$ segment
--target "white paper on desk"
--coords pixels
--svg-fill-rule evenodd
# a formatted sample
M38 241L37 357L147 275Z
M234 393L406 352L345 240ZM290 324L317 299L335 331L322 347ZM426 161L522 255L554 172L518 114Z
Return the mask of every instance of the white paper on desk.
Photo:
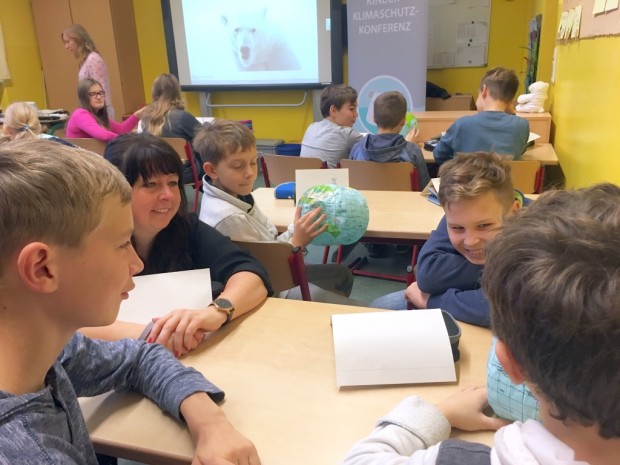
M375 385L456 381L456 376L453 357L445 324L440 309L431 310L395 311L332 315L332 325L336 365L337 386L362 385Z
M134 277L135 288L129 294L129 299L122 301L117 320L145 324L149 323L153 317L162 316L175 309L185 308L190 309L198 309L205 308L212 300L210 269L202 269L165 273Z
M349 170L342 168L340 169L307 169L295 170L295 177L296 199L299 199L307 189L316 185L333 184L345 187L349 187Z
M529 144L533 142L534 142L542 136L539 135L535 133L531 132L530 131L527 143Z

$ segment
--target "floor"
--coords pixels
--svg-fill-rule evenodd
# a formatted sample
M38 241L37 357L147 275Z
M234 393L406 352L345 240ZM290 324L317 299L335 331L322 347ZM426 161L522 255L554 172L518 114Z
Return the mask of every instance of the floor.
M411 254L398 254L395 246L391 246L383 258L370 258L367 249L363 244L358 243L343 263L348 264L357 257L367 257L370 263L363 269L370 271L405 275L407 266L410 262ZM404 289L405 283L360 276L356 276L351 296L353 298L364 302L368 302L379 296L396 291ZM309 252L306 258L306 263L321 263L323 254L324 248L310 245L308 248ZM142 465L135 462L119 459L118 465ZM264 187L264 182L260 173L254 188ZM193 191L190 186L187 191L188 199L193 197ZM335 246L331 249L335 250Z

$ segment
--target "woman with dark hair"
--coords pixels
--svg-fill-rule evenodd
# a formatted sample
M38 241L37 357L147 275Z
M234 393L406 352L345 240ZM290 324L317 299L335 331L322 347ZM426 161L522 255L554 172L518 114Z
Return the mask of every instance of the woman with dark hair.
M126 120L121 123L119 123L109 118L105 101L106 93L99 82L91 78L81 79L78 85L78 98L80 103L80 107L73 111L66 125L66 138L94 138L104 142L107 142L122 134L129 132L135 128L139 120L144 109L140 109L135 112Z
M107 68L92 39L84 27L78 24L73 24L65 29L61 35L66 50L72 53L78 61L79 66L78 81L87 78L91 78L99 82L102 86L108 98L106 104L108 115L114 119L114 112L111 102L111 96Z
M212 279L225 285L222 292L214 302L206 302L203 309L177 309L156 320L146 336L147 341L162 343L178 356L195 348L205 333L216 331L225 323L257 307L272 291L266 271L255 259L213 228L199 221L196 215L187 213L187 202L183 188L179 182L183 167L178 155L168 143L157 137L146 133L132 133L120 136L108 144L104 156L122 172L132 187L132 209L134 222L133 245L144 264L143 274L149 274L206 268L210 268ZM90 328L85 331L89 336L110 339L122 337L137 337L135 327L126 331L120 322L115 328Z

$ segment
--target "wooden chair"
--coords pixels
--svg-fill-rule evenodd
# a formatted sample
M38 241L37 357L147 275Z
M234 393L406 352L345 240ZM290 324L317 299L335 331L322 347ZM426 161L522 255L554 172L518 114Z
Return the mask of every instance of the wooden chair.
M537 194L542 192L544 173L544 167L539 161L533 160L522 160L516 161L510 161L512 178L515 189L517 189L524 194Z
M105 142L92 138L65 138L63 139L77 146L95 153L99 155L103 156L105 150L106 144Z
M196 212L199 198L202 186L202 181L198 175L199 171L195 159L191 144L182 138L172 137L161 137L173 147L183 162L188 161L191 169L193 178L192 185L194 189L194 193L193 212Z
M276 155L270 154L263 154L260 160L265 184L266 187L276 186L282 183L295 181L295 170L300 169L317 169L326 168L327 164L318 158L304 158L297 156Z
M373 161L368 161L344 159L340 163L340 167L349 169L349 186L361 190L396 191L419 191L420 189L417 170L410 162L391 162L381 163Z
M277 293L299 286L300 288L303 300L310 301L311 298L302 249L296 246L295 247L288 243L276 241L270 242L234 241L240 247L247 251L263 265L267 271L270 279L273 290Z
M418 173L415 167L409 162L390 162L382 163L370 161L343 159L340 163L340 167L349 169L349 186L361 190L400 191L419 191ZM406 276L365 271L361 269L369 262L366 258L358 258L349 265L353 274L370 277L410 283L414 281L413 271L416 263L419 245L413 245L411 265L407 269ZM339 246L336 262L340 263L343 248ZM327 262L329 250L325 250L323 258L323 263ZM381 242L375 240L371 242Z

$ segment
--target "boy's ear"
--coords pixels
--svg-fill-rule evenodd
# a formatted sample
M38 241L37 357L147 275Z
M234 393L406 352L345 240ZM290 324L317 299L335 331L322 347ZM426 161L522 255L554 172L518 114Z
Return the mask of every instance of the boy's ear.
M482 98L486 98L486 97L488 93L488 88L486 84L482 84L481 89L479 93Z
M40 293L50 293L57 289L58 285L56 253L51 247L46 244L39 242L33 242L22 248L17 257L17 266L18 272L22 281L30 290Z
M521 384L526 381L522 373L521 367L519 365L513 357L508 347L500 340L498 340L495 345L495 351L497 358L508 376L514 384Z
M210 162L205 162L203 165L203 169L208 177L212 179L216 179L217 177L215 169L215 166Z
M511 206L509 211L511 215L516 213L521 207L521 205L519 201L517 200L515 200Z

